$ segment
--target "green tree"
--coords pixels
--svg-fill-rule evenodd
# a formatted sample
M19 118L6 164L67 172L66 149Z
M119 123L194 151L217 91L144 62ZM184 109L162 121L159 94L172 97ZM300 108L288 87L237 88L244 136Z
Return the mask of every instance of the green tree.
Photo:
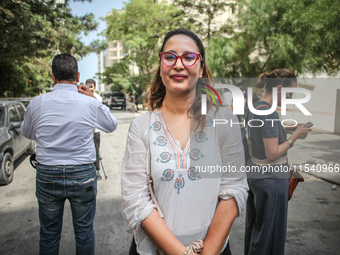
M131 84L131 76L129 68L127 63L123 61L116 63L111 66L106 67L105 71L102 73L96 74L100 76L100 78L104 84L112 85L111 88L112 91L120 91L124 89L122 88L127 88L132 85Z
M239 26L235 18L238 11L238 4L234 2L219 0L175 0L174 3L179 7L181 15L184 16L189 28L196 32L206 44L206 59L209 67L214 77L224 78L227 77L242 77L255 74L260 61L256 59L248 57L253 50L254 41L246 33L235 32ZM222 23L217 19L227 12L230 13L235 17L230 17Z
M260 72L277 68L287 68L292 70L296 73L301 73L307 71L315 73L322 71L333 74L339 71L340 49L340 2L329 0L302 0L298 1L278 0L240 0L241 5L243 10L240 14L240 18L241 26L248 35L255 41L254 50L263 63L259 71Z
M112 41L119 40L123 42L124 46L124 51L128 52L126 59L129 63L136 64L139 70L139 75L134 79L140 81L139 88L140 90L144 90L146 85L150 84L153 72L159 61L158 56L160 45L160 40L170 31L178 27L180 20L177 8L172 5L167 5L161 3L157 4L152 0L131 0L125 4L125 7L121 10L112 9L112 14L106 17L107 28L103 33L107 38L108 41Z
M231 37L221 36L215 39L211 39L206 50L206 55L207 63L214 78L233 78L252 77L256 77L261 66L261 62L258 57L254 56L253 52L256 41L250 39L248 35L244 33L236 33Z
M316 73L324 71L331 75L339 72L340 48L340 15L338 11L340 7L340 1L322 0L303 0L299 1L279 0L238 0L239 8L238 25L234 27L234 32L227 37L223 36L210 40L207 49L207 60L210 68L215 77L250 77L256 77L264 71L271 71L277 68L287 68L292 70L297 74L308 72Z
M2 85L0 89L0 96L5 90L13 91L14 95L18 96L22 94L29 95L33 95L40 91L43 87L50 84L50 63L54 55L61 53L69 53L79 58L94 50L98 50L104 46L97 42L93 42L90 46L85 46L80 40L80 35L82 32L86 33L97 28L98 23L94 21L94 14L88 14L82 17L73 16L68 6L69 0L65 0L65 4L56 4L54 0L3 0L0 4L0 73L2 80Z
M186 22L185 24L187 28L192 30L196 32L203 40L207 39L208 41L212 38L218 37L222 34L230 34L233 30L233 22L230 20L222 25L216 18L219 16L224 14L228 8L231 8L233 14L236 10L236 5L235 3L223 0L174 0L174 4L178 6L180 10L179 15L185 18Z

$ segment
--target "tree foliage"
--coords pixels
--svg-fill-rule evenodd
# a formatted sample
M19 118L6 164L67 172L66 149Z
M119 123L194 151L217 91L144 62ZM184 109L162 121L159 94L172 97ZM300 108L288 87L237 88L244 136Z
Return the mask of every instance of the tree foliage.
M160 3L156 4L151 0L130 0L121 11L113 10L112 15L107 17L108 27L105 33L109 41L116 40L121 40L130 54L126 57L127 65L134 63L138 66L140 73L137 79L140 85L150 83L151 74L158 62L158 55L161 39L167 32L175 28L184 27L192 30L198 34L206 45L206 59L214 77L226 78L257 77L260 73L278 68L289 68L297 74L308 72L316 73L325 71L329 74L339 73L340 50L340 2L331 0L243 0L233 1L211 0L172 0L176 7ZM223 23L219 21L220 16L231 9L237 17L236 21L230 18ZM133 76L128 78L131 86Z
M100 77L100 78L104 84L112 84L111 89L113 91L120 91L124 88L126 88L130 86L131 82L131 76L128 64L126 62L122 61L116 63L111 66L106 67L105 71L103 73L99 73Z
M308 71L315 73L319 71L325 71L330 74L339 71L340 47L340 2L329 0L302 0L298 1L284 0L241 0L242 11L239 18L241 25L246 33L256 42L254 50L258 55L263 63L260 71L271 70L277 68L287 68L292 70L297 73Z
M210 41L207 50L207 60L213 74L217 77L256 77L264 71L271 71L277 68L287 68L292 70L297 74L308 72L316 73L321 72L326 72L331 75L339 72L340 48L340 2L328 0L303 0L299 1L283 0L238 0L239 8L238 25L234 27L234 32L227 36L223 35Z
M112 14L106 17L107 28L104 32L108 41L120 40L124 46L124 51L130 52L126 57L126 61L131 64L136 64L139 70L139 74L137 80L142 83L140 84L140 90L142 90L151 82L152 74L159 61L158 54L160 47L160 40L170 31L178 27L179 22L178 11L176 7L172 5L168 5L160 3L156 5L153 0L131 0L125 4L125 7L121 10L112 9Z
M179 15L186 20L185 24L187 28L193 30L199 35L200 35L202 40L208 39L208 42L211 38L215 38L223 34L227 34L233 32L233 23L230 19L228 22L222 23L217 19L219 16L224 15L226 11L230 8L234 11L236 7L235 3L223 0L174 0L173 2L178 6L180 10Z
M255 77L261 65L259 59L252 54L254 47L255 41L250 39L244 32L239 34L235 34L231 37L221 36L215 39L211 39L206 50L207 59L207 63L213 76L216 78L225 78L229 77L233 78L250 77Z
M45 86L51 84L50 71L50 63L54 55L61 53L69 53L79 58L94 50L98 50L104 46L97 42L92 43L90 46L85 46L80 40L80 34L97 29L98 23L94 19L94 15L90 14L80 17L73 16L68 6L69 0L62 4L56 4L54 0L3 0L0 4L0 72L2 79L2 85L0 89L0 95L5 91L13 91L14 95L33 95L40 91Z

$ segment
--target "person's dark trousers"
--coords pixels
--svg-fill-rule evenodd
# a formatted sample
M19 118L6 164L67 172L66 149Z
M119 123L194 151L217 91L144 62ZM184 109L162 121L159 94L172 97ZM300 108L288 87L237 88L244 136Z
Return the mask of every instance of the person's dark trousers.
M287 228L288 195L289 178L249 178L248 182L250 190L247 202L246 217L245 245L244 254L247 255L284 255L284 251Z
M137 253L136 244L134 238L134 236L130 247L129 254L130 255L140 255ZM223 255L231 255L230 246L228 241L228 243L226 247L222 253L220 254Z
M99 152L100 144L100 132L94 132L94 141L96 153L96 158L95 165L97 172L97 176L98 180L101 180L102 178L100 174L100 159L101 161L100 154L100 150Z
M226 247L222 253L220 254L223 255L232 255L230 248L230 243L228 240L228 243Z
M59 246L62 227L63 213L65 200L68 199L70 203L72 212L73 224L76 242L76 255L93 255L95 251L95 239L93 225L93 221L95 216L96 206L97 182L95 165L93 164L78 166L47 166L38 164L37 168L36 183L36 196L38 200L39 210L40 232L40 255L55 255L59 254Z
M97 171L101 170L100 169L100 154L99 150L100 146L100 132L94 132L94 141L96 153L96 159L95 166Z

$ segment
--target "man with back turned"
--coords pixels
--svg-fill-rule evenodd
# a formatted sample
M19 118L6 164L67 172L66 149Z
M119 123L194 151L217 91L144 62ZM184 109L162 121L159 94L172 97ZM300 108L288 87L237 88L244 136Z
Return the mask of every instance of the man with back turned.
M52 64L52 76L55 85L52 92L35 97L29 104L21 127L21 131L25 137L37 141L36 160L38 161L36 179L36 192L39 208L40 232L40 254L59 254L59 247L62 225L63 212L65 200L69 200L71 207L76 243L76 254L94 254L95 248L95 240L93 224L96 208L97 180L95 167L96 155L93 139L93 129L97 128L105 132L113 132L117 127L118 121L110 112L109 108L103 105L95 99L92 91L85 85L76 86L80 76L76 59L69 54L61 54L54 57Z

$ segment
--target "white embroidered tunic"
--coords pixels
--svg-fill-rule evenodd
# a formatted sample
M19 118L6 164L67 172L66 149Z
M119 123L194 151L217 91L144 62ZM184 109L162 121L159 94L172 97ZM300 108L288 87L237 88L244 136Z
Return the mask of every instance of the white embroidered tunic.
M160 110L156 109L152 112L149 122L150 113L146 113L136 118L130 126L125 154L123 160L121 177L123 204L123 215L131 229L135 230L134 234L137 246L137 252L142 255L156 254L155 246L140 227L141 222L149 216L155 206L151 199L147 183L148 155L148 149L150 144L151 160L151 172L154 182L154 192L158 202L164 214L164 220L171 231L185 246L198 239L204 240L217 206L219 199L226 199L235 198L240 212L245 208L248 187L245 173L238 172L234 173L220 171L224 165L224 170L231 166L238 170L244 165L244 154L239 125L235 124L231 126L230 122L237 123L237 119L229 109L219 107L218 112L214 106L206 115L206 125L203 131L199 128L193 130L183 150L178 142L173 139ZM224 119L229 123L213 126L213 119ZM207 174L207 169L215 172Z

